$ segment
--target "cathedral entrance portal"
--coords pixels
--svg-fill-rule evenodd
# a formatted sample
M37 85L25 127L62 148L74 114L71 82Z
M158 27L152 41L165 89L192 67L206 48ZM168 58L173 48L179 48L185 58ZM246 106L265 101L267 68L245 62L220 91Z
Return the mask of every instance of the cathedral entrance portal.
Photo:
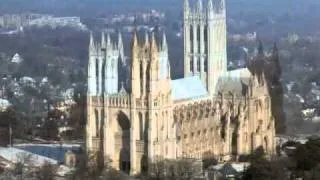
M124 172L129 174L130 172L131 165L130 158L130 129L131 125L129 120L127 116L122 112L120 111L117 116L118 128L118 130L116 134L116 145L118 145L118 147L116 147L119 151L119 169Z
M238 145L237 147L238 143L237 140L238 136L236 131L232 133L231 147L232 155L237 155L237 153Z
M267 137L264 137L264 145L263 146L265 153L268 153L268 141Z
M122 150L121 148L120 155L120 165L119 169L124 172L128 174L130 173L130 165L131 167L130 158L130 151L127 149L123 148Z

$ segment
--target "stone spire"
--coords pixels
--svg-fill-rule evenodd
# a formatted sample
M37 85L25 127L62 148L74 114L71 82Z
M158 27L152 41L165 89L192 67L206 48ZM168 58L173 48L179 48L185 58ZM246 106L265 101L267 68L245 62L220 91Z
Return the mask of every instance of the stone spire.
M273 64L273 68L275 71L277 77L280 78L281 74L282 73L280 64L279 59L279 54L276 42L274 42L274 44L272 52L271 60Z
M89 51L88 71L88 90L88 94L92 95L96 95L97 91L96 78L97 80L96 73L96 64L97 54L96 47L94 41L92 32L90 32L90 36Z
M208 19L212 19L214 15L214 10L212 0L208 0L207 11L207 15Z
M198 0L197 3L197 9L198 13L202 13L203 9L202 0Z
M111 34L107 33L107 45L108 47L113 46L111 44L111 40L110 35Z
M208 0L208 4L207 7L208 11L213 11L213 4L212 0Z
M106 45L105 34L103 31L101 34L101 48L104 49L106 48Z
M145 33L145 45L146 47L149 46L149 36L147 30Z
M163 31L162 45L162 51L168 51L168 47L165 33Z
M140 83L141 79L139 78L140 74L139 59L138 55L139 51L138 39L137 38L136 27L133 32L132 41L132 45L131 50L132 54L131 67L131 92L132 96L137 97L139 97L141 92Z
M163 79L170 79L170 65L168 55L168 47L165 33L163 33L162 43L161 47L160 60L160 78Z
M134 29L132 39L132 48L131 46L132 50L132 58L134 58L137 52L139 44L138 46L138 42L136 29Z
M156 33L152 32L151 47L152 54L153 52L157 52L158 50L156 39L155 34Z
M190 11L190 9L189 0L184 0L184 11L185 13Z
M124 54L124 49L122 37L121 33L119 30L118 37L118 47L119 55L124 66L125 65L126 65Z
M127 92L125 88L124 87L124 82L122 81L121 83L120 94L127 94Z
M225 6L225 0L220 0L220 10L224 11L226 7Z
M264 51L263 44L261 40L259 40L258 51L258 55L264 55Z
M211 2L213 6L212 7L214 13L217 14L225 13L225 0L213 0L213 3ZM207 3L210 4L210 2ZM210 1L212 0L208 0Z
M121 33L119 30L118 35L118 49L123 49L123 42Z
M116 42L113 42L112 45L114 51L117 51L118 50L118 46Z
M90 38L89 49L89 53L92 53L96 51L95 43L94 42L93 34L94 33L90 32Z
M159 62L160 54L158 53L158 49L156 39L155 34L156 33L152 32L151 40L150 55L150 61L151 59L150 66L150 74L149 79L150 77L150 82L149 91L151 94L156 93L158 87L157 87L156 83L159 79L159 75L160 75L159 71L159 67L160 63Z
M277 55L278 54L278 50L276 42L274 42L272 53L273 55Z

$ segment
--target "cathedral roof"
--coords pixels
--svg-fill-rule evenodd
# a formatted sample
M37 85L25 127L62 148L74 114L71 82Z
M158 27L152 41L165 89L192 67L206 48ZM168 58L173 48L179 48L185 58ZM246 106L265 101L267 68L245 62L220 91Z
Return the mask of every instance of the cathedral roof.
M172 97L174 101L185 100L195 99L203 97L208 96L208 92L207 92L206 88L199 77L197 76L193 76L191 77L187 77L179 79L173 80L172 83Z
M244 95L247 91L247 87L249 83L251 75L250 70L249 72L248 68L241 68L236 70L228 71L226 72L219 77L217 84L217 92L231 92L235 94Z
M234 78L232 79L239 78L250 78L251 76L251 74L249 70L247 69L249 68L240 68L238 69L232 70L225 72L222 76L222 77L229 78Z

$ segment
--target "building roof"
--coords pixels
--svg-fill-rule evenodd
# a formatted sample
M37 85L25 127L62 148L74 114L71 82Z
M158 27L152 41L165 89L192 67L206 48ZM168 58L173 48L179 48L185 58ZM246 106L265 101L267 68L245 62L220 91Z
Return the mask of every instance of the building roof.
M247 88L246 88L249 83L251 75L250 71L246 68L241 68L236 70L228 71L226 72L219 77L217 84L217 91L215 92L230 92L241 95L245 94L247 92Z
M0 98L0 109L5 109L11 106L11 103L6 99L4 99Z
M21 63L23 60L19 54L17 53L12 57L11 62L16 63Z
M244 169L250 165L249 163L223 163L225 164L220 164L213 166L210 167L210 170L216 171L220 173L221 173L222 176L227 177L236 177L238 176L246 170Z
M179 79L173 80L172 83L172 97L174 101L179 101L184 100L195 99L207 96L209 95L206 89L206 88L199 77L197 76L190 76L192 77L187 77Z
M30 143L32 144L16 144L13 146L17 149L34 154L35 155L47 158L52 160L58 163L60 163L64 162L64 157L65 153L69 150L74 151L78 151L80 150L80 146L75 144L34 144Z
M225 72L222 76L230 78L250 78L251 74L248 68L241 68L237 69Z
M31 156L31 158L32 162L29 163L31 163L35 166L40 166L44 164L46 162L48 162L52 164L57 164L57 161L50 158L45 157L40 155L35 154L19 149L11 147L7 148L8 147L0 147L0 156L5 159L11 162L15 163L19 161L20 159L18 158L22 158L25 156Z

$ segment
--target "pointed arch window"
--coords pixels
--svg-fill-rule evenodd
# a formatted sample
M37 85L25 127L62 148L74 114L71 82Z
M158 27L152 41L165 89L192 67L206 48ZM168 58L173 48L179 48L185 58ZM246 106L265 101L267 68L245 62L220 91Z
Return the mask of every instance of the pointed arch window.
M204 62L204 72L208 72L208 64L207 57L206 55Z
M190 25L190 40L189 38L190 46L190 51L192 55L194 53L193 48L194 43L193 38L194 40L193 35L193 27L194 26Z
M144 79L143 70L143 66L141 61L140 64L140 91L142 95L143 91L143 87L144 88L143 86L144 81L143 77Z
M204 48L206 56L208 52L208 41L209 43L208 38L208 29L206 24L204 27L204 33L203 31L204 35L204 42L205 48Z
M197 29L197 41L198 43L197 52L202 52L200 51L201 47L201 40L200 39L201 33L204 33L200 31L200 27L198 25L196 29Z
M193 67L193 60L194 62L193 55L190 60L190 70L192 73L194 68Z
M201 66L200 58L198 58L197 61L197 72L200 72L200 64Z
M147 111L145 114L145 118L144 133L144 139L146 143L148 141L148 137L149 123L149 115Z
M96 130L96 135L98 138L99 134L99 123L100 125L99 120L99 114L97 109L94 110L95 120L95 124L96 128L95 126Z
M101 85L102 89L102 92L106 92L106 88L105 87L106 83L105 78L106 80L106 60L104 55L102 66L102 76L101 74L102 78L101 77L102 81L102 87Z
M96 73L95 71L96 83L96 92L99 92L99 65L98 58L96 58L95 61L95 65L96 69L95 67Z
M144 135L143 130L144 128L143 127L144 123L143 125L143 119L142 114L140 111L138 117L139 115L139 132L140 140L143 140L144 139Z

